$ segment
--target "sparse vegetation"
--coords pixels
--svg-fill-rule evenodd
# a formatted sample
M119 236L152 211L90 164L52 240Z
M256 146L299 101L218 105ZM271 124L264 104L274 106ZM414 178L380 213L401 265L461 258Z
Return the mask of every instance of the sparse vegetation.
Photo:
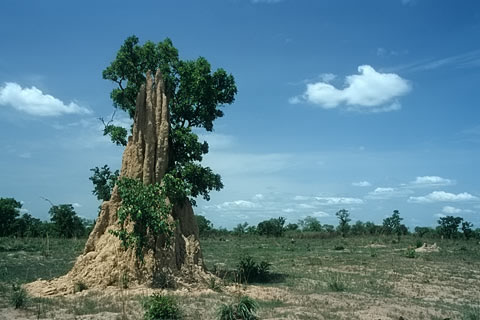
M271 274L270 271L271 264L265 261L262 261L258 264L252 257L247 255L241 259L237 265L237 272L239 281L247 283L260 282L268 282Z
M247 296L242 296L238 302L229 304L223 304L220 308L218 313L219 315L219 320L254 320L258 319L256 312L258 308L258 303L253 299Z
M175 297L167 295L155 294L145 300L143 304L144 310L145 308L144 320L172 320L181 319L181 312Z
M19 309L20 308L25 307L27 300L27 292L20 285L14 284L12 286L12 290L10 300L12 305L15 309Z

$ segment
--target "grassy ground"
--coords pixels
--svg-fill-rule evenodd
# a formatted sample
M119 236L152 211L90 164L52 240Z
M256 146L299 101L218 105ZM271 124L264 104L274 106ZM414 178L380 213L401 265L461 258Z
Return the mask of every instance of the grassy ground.
M210 285L213 290L171 292L177 297L186 319L215 319L217 308L223 303L228 303L245 294L255 298L260 304L259 317L264 319L480 319L480 245L473 241L436 241L441 251L429 253L413 253L406 248L416 245L417 239L405 237L398 243L393 243L392 238L374 237L362 237L323 239L298 239L254 237L233 237L225 239L203 239L202 246L206 265L209 270L216 272L224 279ZM0 239L0 319L7 314L10 318L85 319L137 319L142 316L141 301L148 293L121 290L100 293L87 290L70 297L41 299L29 299L24 309L16 311L11 307L12 283L22 284L40 278L47 279L64 274L71 268L76 256L83 250L84 240L70 240L50 239L47 247L46 239ZM270 269L275 275L269 283L233 286L229 279L239 260L247 254L257 261L266 261L272 264Z

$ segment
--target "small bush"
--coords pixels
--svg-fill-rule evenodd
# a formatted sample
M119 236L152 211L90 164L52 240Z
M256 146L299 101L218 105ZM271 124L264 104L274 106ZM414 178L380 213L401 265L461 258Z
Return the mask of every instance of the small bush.
M480 307L466 307L466 310L463 311L461 320L480 320Z
M146 300L143 305L145 312L144 316L144 320L162 320L166 319L170 320L181 319L181 312L179 307L175 298L171 296L165 296L158 294L154 294Z
M13 308L18 309L24 307L27 301L27 292L21 286L14 284L12 285L12 289L11 298L10 296L11 304L15 307Z
M414 248L412 247L408 247L405 252L404 256L408 258L412 258L412 259L416 257L416 252Z
M240 297L239 303L226 304L222 305L219 310L218 315L219 313L219 320L255 320L259 318L255 314L258 308L257 302L253 299L247 296Z
M416 248L419 248L423 246L423 241L419 240L417 240L415 244Z
M270 268L271 264L265 261L261 261L259 264L253 260L252 256L246 256L241 259L237 265L237 271L240 281L243 281L247 283L256 282L268 282L270 278L271 273L270 272Z
M331 274L327 280L327 284L330 290L337 292L342 292L346 290L346 286L344 281L341 278L339 274Z
M81 292L89 288L87 286L84 282L80 281L76 281L78 282L75 282L74 287L74 293Z

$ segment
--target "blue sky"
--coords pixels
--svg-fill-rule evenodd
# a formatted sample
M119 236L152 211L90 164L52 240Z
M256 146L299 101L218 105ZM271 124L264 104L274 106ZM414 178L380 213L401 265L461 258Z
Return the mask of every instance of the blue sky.
M225 117L217 121L214 133L197 132L211 144L211 151L204 161L222 176L226 188L211 194L211 202L199 201L196 213L204 215L217 226L232 227L244 221L254 224L271 217L285 216L290 223L314 215L323 223L336 224L335 212L343 208L350 210L353 220L380 222L398 208L407 226L434 225L440 215L460 216L480 227L479 149L480 145L480 5L477 1L391 0L349 1L265 0L157 1L130 2L122 1L6 1L0 2L0 151L0 197L15 197L34 216L47 219L49 204L40 197L45 197L56 203L73 203L79 215L89 218L97 217L99 203L91 193L90 168L106 164L119 169L123 149L113 145L104 137L98 117L109 117L113 110L109 95L113 85L101 77L101 72L112 60L126 37L135 34L142 40L160 41L169 36L185 60L205 56L214 68L222 67L235 76L239 92L235 104L225 107ZM118 123L128 126L127 116L117 113Z

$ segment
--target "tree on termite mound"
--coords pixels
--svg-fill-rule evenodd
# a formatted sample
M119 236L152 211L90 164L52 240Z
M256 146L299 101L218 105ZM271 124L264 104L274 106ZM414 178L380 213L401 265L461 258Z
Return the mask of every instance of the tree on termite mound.
M222 106L233 102L237 91L233 76L228 74L222 68L212 72L209 62L203 57L187 61L179 59L178 52L169 38L157 44L148 41L143 45L139 45L138 37L132 36L126 39L117 54L116 58L103 72L103 77L114 82L118 86L110 92L114 106L126 112L133 118L136 112L137 100L142 87L148 79L148 71L160 70L169 108L168 161L164 175L160 181L151 181L158 186L144 187L124 177L120 177L118 192L124 203L118 212L121 230L114 232L122 241L125 246L134 246L141 259L141 254L138 250L146 245L148 233L167 234L169 229L166 220L169 211L176 205L183 205L187 200L195 206L195 197L200 196L209 201L211 190L220 190L223 186L220 176L207 167L203 167L200 163L203 157L208 151L208 144L199 140L193 129L202 128L208 131L213 131L213 120L223 116ZM105 127L104 134L109 135L115 144L126 145L125 130L108 123ZM132 232L122 228L125 221L133 221L135 225ZM136 201L135 193L144 194L143 201ZM165 199L170 203L155 200L155 194Z

